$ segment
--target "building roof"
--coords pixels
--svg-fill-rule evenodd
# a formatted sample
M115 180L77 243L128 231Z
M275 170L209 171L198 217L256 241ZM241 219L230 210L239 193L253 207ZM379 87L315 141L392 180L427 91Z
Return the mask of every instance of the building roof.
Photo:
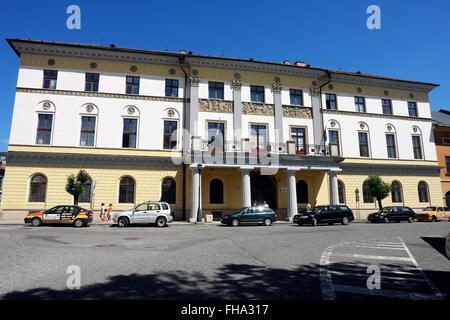
M450 128L450 112L449 110L441 109L439 111L435 112L431 112L432 119L435 124L439 126L449 126Z
M394 83L403 83L406 87L403 89L415 89L427 92L439 86L438 84L401 79L381 76L361 73L360 71L355 72L313 67L309 65L304 65L288 64L254 60L253 58L247 59L243 59L195 54L191 52L185 53L162 51L137 49L116 47L115 45L105 46L97 45L49 41L18 39L5 39L19 57L24 52L29 54L27 45L34 46L52 46L51 50L47 51L32 49L32 52L36 54L43 54L64 55L60 48L64 47L76 49L93 50L111 53L121 53L165 56L173 59L186 58L191 60L197 58L203 61L208 60L216 60L222 62L219 65L239 68L243 63L253 65L262 65L277 67L277 69L260 67L259 70L273 71L274 70L280 71L285 70L288 75L290 73L295 75L295 70L303 70L305 74L316 75L320 74L322 76L327 75L334 81L355 82L355 78L363 79L374 82L381 81L386 85ZM209 65L206 63L202 62L205 67ZM67 53L74 54L74 50ZM104 56L114 57L110 54ZM102 58L100 54L96 57Z

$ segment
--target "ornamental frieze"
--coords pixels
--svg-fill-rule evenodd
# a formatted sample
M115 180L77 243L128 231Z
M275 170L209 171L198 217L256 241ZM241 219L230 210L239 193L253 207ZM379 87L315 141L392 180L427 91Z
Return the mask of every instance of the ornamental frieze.
M202 112L210 112L229 113L233 113L233 109L232 102L230 101L219 100L199 99L199 111Z
M310 108L293 106L283 106L282 109L283 113L283 117L298 118L312 118L311 110Z
M272 105L259 103L243 102L242 103L242 113L245 114L252 115L256 115L273 116L274 114L274 106Z

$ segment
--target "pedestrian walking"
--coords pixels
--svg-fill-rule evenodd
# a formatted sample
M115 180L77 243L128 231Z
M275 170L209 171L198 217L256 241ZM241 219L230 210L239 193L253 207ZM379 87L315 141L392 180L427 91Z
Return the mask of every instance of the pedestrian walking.
M100 218L102 222L105 221L106 217L105 216L105 205L103 202L101 205L100 214Z
M252 205L254 207L256 207L257 203L255 199Z
M110 203L108 208L107 215L107 220L110 221L111 221L112 213L112 204Z
M269 206L265 200L264 203L264 207L269 207Z
M306 211L309 212L311 211L311 207L310 203L307 203L306 207Z

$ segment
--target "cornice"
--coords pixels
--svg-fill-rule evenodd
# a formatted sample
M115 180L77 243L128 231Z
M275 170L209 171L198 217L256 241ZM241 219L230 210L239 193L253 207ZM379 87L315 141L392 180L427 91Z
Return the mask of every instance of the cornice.
M415 121L428 122L432 122L432 119L428 118L413 117L396 115L377 114L373 113L356 112L352 111L331 110L327 109L322 109L321 112L325 114L347 115L351 116L362 117L382 118L389 119L408 120Z
M390 164L378 164L356 163L346 163L344 162L339 165L342 169L342 174L371 174L394 175L412 175L417 176L421 175L430 176L434 176L439 177L440 173L440 167L431 165L420 165Z
M168 97L154 96L136 95L122 94L112 93L90 92L83 91L61 90L53 90L33 88L29 88L17 87L15 92L36 93L40 94L61 95L79 96L90 97L110 98L125 99L142 100L153 101L176 102L183 102L183 98Z

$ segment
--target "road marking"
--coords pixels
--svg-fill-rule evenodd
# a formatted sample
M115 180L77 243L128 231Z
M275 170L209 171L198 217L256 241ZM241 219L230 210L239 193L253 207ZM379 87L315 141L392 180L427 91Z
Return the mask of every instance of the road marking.
M401 277L397 277L382 275L382 279L395 280L404 280L420 282L425 282L425 279L414 277L409 278ZM328 270L329 273L334 274L340 276L346 276L349 274L348 273L340 271L332 270ZM367 278L369 274L365 273L353 273L353 270L352 272L352 276L359 277Z
M431 294L426 294L411 292L400 291L394 290L372 290L367 288L351 286L341 285L335 285L335 290L341 292L357 294L376 296L392 298L412 300L440 300L441 298L435 295Z
M385 247L377 246L359 245L349 245L352 247L364 248L373 249L393 250L404 250L404 248L400 247Z
M357 258L366 259L383 260L402 261L412 262L412 261L409 257L405 257L385 256L368 255L358 254L338 253L334 253L333 255L335 256L344 257Z

